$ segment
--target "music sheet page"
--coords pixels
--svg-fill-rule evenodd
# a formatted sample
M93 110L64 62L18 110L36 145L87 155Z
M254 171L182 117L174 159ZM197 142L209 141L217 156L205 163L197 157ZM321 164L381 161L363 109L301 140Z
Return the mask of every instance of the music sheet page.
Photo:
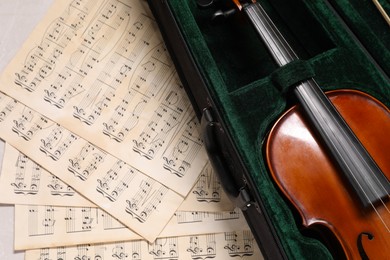
M0 123L2 130L0 134L3 138L43 167L87 198L93 203L120 220L124 224L148 240L153 241L162 230L184 199L185 198L123 161L109 154L57 124L43 117L36 112L32 113L39 121L44 120L44 126L39 128L27 142L13 131L13 123L22 117L25 111L31 111L22 104L0 93L0 111L7 111L6 116Z
M207 162L207 158L196 126L197 122L187 97L178 79L153 19L144 1L86 0L82 1L56 1L0 78L0 88L5 94L0 95L0 113L1 137L85 197L146 239L154 241L191 190Z
M192 165L204 165L205 159L199 134L196 129L197 120L163 43L156 24L142 1L96 0L82 1L57 1L0 78L0 90L58 124L131 165L183 196L187 195L199 173L198 169ZM19 122L17 128L20 136L28 139L34 132L29 129L20 129L29 127L27 122L33 119L26 114L27 118Z
M105 243L119 241L141 240L142 237L131 231L116 219L102 210L98 208L56 177L43 169L33 161L7 143L4 152L4 160L0 180L0 203L9 203L16 204L15 211L15 250L21 250L59 246L65 246L89 243ZM160 235L164 237L196 235L210 233L217 233L234 231L239 227L244 230L250 230L240 210L221 211L220 200L223 195L223 191L216 192L215 182L209 192L214 196L208 196L208 192L204 189L200 193L200 187L207 186L204 179L205 175L217 182L215 177L209 172L203 173L192 193L198 195L203 194L195 201L186 201L191 211L178 210L169 222ZM193 210L198 208L210 210L206 211Z
M6 141L0 177L0 203L15 204L15 250L26 250L25 259L178 259L262 259L261 253L241 211L235 208L224 191L208 160L201 138L198 121L165 47L156 23L145 0L54 0L53 5L0 76L0 138Z
M129 241L143 239L127 228L114 218L98 208L80 207L69 207L41 206L31 205L33 206L16 205L15 218L16 223L18 223L15 227L15 249L20 250L51 247L66 246L89 243L105 243L119 241ZM195 211L191 212L183 211L177 211L161 233L160 237L186 236L213 233L220 233L239 230L250 230L240 210L235 210L228 212L203 212Z
M95 207L97 206L82 196L70 186L66 184L57 177L48 172L39 165L10 145L6 142L4 150L4 154L0 177L0 203L9 204L47 205L64 206Z
M4 156L0 176L0 203L7 204L49 205L56 206L97 207L71 187L33 161L28 157L7 143L4 149ZM235 208L223 190L219 181L210 164L207 163L193 188L178 209L180 211L201 211L212 212L231 211Z
M261 260L263 258L259 249L256 244L251 232L247 231L234 231L214 234L216 233L209 234L179 237L159 238L153 243L148 243L144 241L119 242L108 244L99 244L93 245L87 244L70 247L49 248L26 251L26 255L25 260L46 259L123 259L146 260L169 259L173 260L186 259L213 259L217 260L236 259Z

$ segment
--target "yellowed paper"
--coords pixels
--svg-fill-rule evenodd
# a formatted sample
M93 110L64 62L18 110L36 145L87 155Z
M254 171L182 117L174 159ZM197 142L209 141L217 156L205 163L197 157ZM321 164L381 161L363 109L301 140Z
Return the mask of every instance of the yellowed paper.
M20 250L38 248L75 245L86 243L96 243L137 240L142 238L124 226L117 220L98 208L80 207L29 206L25 205L15 205L15 249ZM183 236L233 231L238 228L243 229L249 229L245 219L239 209L229 212L220 212L216 213L195 211L191 212L177 211L159 236L165 237Z
M2 75L0 82L0 88L16 99L0 94L0 137L9 143L84 196L149 241L153 241L159 234L190 191L207 161L197 130L197 122L184 91L180 84L160 37L155 23L142 1L121 2L116 0L62 1L57 0L46 16Z
M163 238L157 239L153 244L149 244L144 241L121 242L109 244L99 244L93 245L89 244L72 247L61 247L57 248L32 250L26 251L25 260L46 259L54 259L58 260L63 259L123 259L146 260L169 259L173 260L186 259L214 259L219 260L234 259L261 260L263 257L250 231L246 230L242 231L238 231L179 237Z
M155 180L147 176L142 172L109 154L62 127L12 99L0 93L0 125L2 130L0 136L6 140L32 159L50 172L55 173L57 177L72 187L92 202L120 220L124 224L149 241L153 241L158 235L183 201L183 197ZM34 130L34 134L25 139L16 134L14 126L15 121L22 120L26 112L33 117L31 126Z
M9 204L47 205L64 206L96 207L93 203L80 195L71 187L63 182L57 177L49 173L39 165L17 150L8 144L6 142L4 149L3 161L1 169L0 180L0 203Z
M80 137L138 169L148 176L184 197L190 191L206 161L206 157L197 128L197 120L163 43L156 24L142 0L125 1L111 0L88 0L83 1L57 0L17 55L5 70L0 80L0 90ZM29 138L32 116L26 112L24 119L14 124L20 138Z
M4 151L4 158L1 170L0 179L0 203L9 204L42 205L65 206L95 207L95 205L80 195L71 187L63 182L57 177L48 172L25 155L14 148L10 144L5 144ZM203 211L210 212L231 211L235 208L224 192L218 179L214 174L210 164L208 163L202 172L196 184L193 189L180 206L178 211Z
M222 186L216 174L212 168L211 164L208 162L202 171L200 175L198 180L193 188L182 204L180 205L179 210L184 211L207 211L212 212L231 211L235 208L233 204L224 191Z

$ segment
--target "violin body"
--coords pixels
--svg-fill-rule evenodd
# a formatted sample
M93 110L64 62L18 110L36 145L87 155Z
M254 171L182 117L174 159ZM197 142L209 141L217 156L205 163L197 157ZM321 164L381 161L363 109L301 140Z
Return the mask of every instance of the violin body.
M269 135L266 145L266 157L270 172L279 188L298 211L306 228L327 228L333 233L348 259L390 259L390 206L389 195L380 201L366 208L362 207L348 183L326 147L324 145L302 111L299 104L290 109L276 122ZM373 158L388 180L390 179L390 114L389 109L372 97L359 91L349 90L341 90L327 93L328 97Z
M288 82L288 93L292 93L298 104L286 112L277 122L270 132L265 148L267 164L270 172L276 184L301 215L304 227L311 229L326 230L325 237L331 233L327 240L336 241L347 259L390 259L390 113L389 109L371 96L355 90L343 90L333 91L325 95L315 78L313 71L309 70L307 74L300 79ZM232 0L236 8L231 11L217 11L213 17L227 17L238 11L244 14L278 66L282 67L292 62L297 62L292 65L297 67L299 57L272 21L258 0ZM305 65L297 70L308 70ZM285 77L292 75L287 73Z

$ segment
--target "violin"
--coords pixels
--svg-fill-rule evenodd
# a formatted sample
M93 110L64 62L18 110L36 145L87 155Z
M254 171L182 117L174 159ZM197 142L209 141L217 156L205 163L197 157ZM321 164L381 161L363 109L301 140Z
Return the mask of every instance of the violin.
M303 227L319 230L326 229L331 231L347 259L390 259L390 253L390 137L390 112L388 108L373 97L360 91L349 89L337 90L324 93L313 78L300 83L293 87L293 92L298 102L280 117L270 131L265 146L266 161L272 178L285 196L297 210L302 219ZM246 14L278 65L282 66L299 59L257 0L247 1L233 0L237 10ZM216 16L226 16L234 12L216 12Z

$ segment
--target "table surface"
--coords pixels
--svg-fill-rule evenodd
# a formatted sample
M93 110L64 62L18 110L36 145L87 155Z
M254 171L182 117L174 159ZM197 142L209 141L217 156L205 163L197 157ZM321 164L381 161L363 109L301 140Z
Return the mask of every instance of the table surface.
M22 44L46 12L53 0L0 0L0 71L3 71L4 68L16 53ZM12 205L0 205L0 260L20 260L24 259L24 252L14 252L13 245L14 210ZM0 167L2 164L2 160L4 147L4 143L0 141Z

